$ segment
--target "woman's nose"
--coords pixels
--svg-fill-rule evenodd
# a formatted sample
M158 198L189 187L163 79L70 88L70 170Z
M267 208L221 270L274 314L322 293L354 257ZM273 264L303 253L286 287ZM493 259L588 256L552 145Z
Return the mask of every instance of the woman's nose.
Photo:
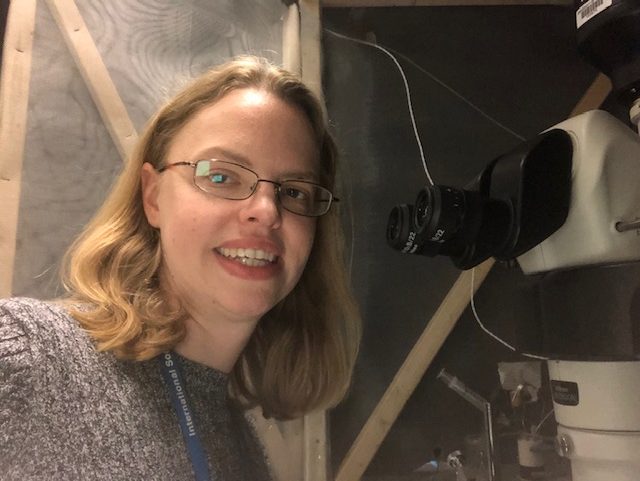
M277 190L279 186L271 181L259 180L254 192L249 198L244 201L246 204L243 210L242 214L245 220L252 222L258 222L273 228L279 227L281 220L280 207Z

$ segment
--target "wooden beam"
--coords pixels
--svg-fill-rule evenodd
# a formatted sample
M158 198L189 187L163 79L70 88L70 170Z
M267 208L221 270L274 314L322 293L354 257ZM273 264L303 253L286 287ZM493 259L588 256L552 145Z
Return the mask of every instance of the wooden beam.
M287 421L277 421L273 419L264 419L261 408L254 408L251 413L257 431L270 463L272 473L276 481L303 480L305 468L304 464L305 422L306 417ZM282 66L290 72L302 77L300 10L296 2L288 7L283 23L282 46Z
M300 18L301 41L302 79L320 99L323 99L322 84L322 66L321 43L320 0L300 0L299 3L301 19Z
M300 11L300 45L301 73L302 79L320 99L324 109L322 85L321 19L320 0L300 0L298 3ZM319 411L305 415L303 425L303 481L326 481L328 477L328 446L326 424L326 411Z
M102 118L123 160L127 158L137 141L137 134L128 114L89 31L76 5L74 0L47 0L50 9L61 31L67 45L86 84Z
M368 419L342 463L337 474L336 481L359 481L408 399L415 389L437 353L462 314L470 300L469 271L464 271L458 278L407 357L371 415ZM606 98L612 88L608 78L600 73L570 113L571 117L599 107ZM476 268L474 290L478 289L494 264L491 258Z
M448 6L452 7L461 6L509 6L542 5L557 5L566 6L573 5L573 0L322 0L322 7L391 7L414 6Z
M611 91L612 87L610 79L600 72L585 93L578 102L568 117L572 117L583 113L587 111L599 108Z
M252 409L249 413L267 455L275 481L288 481L292 480L299 481L303 480L303 419L297 419L286 421L277 421L273 418L267 419L263 417L261 408L257 407Z
M302 480L304 475L304 417L287 421L277 421L273 419L266 419L262 414L262 409L258 407L251 410L251 416L270 463L272 473L276 481ZM297 3L293 3L288 8L283 21L282 46L282 66L290 72L300 76L302 68L301 53L300 11Z
M292 73L301 76L302 65L301 46L300 15L298 3L294 3L289 6L283 22L283 40L282 63L283 67Z
M303 450L303 481L328 481L329 443L327 437L327 420L325 411L318 411L313 413L308 414L304 417Z
M10 3L7 19L3 49L2 75L0 81L0 239L0 297L9 297L12 293L12 288L20 196L21 178L24 152L31 71L36 5L36 0L15 0Z

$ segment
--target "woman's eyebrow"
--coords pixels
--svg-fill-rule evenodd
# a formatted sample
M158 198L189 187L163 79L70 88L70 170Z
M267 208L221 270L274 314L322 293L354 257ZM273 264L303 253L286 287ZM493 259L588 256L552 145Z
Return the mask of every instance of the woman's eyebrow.
M220 147L210 147L199 152L195 160L201 160L214 159L230 161L237 163L253 170L255 169L255 167L248 157L233 151ZM319 176L314 170L296 170L282 172L279 176L280 179L293 180L302 180L314 182L319 182Z
M254 167L248 157L221 147L210 147L199 152L197 156L196 155L197 160L202 160L215 159L232 161L239 164L249 167Z
M280 178L286 180L300 180L313 182L318 183L319 177L315 172L311 171L297 171L295 172L286 172L280 175Z

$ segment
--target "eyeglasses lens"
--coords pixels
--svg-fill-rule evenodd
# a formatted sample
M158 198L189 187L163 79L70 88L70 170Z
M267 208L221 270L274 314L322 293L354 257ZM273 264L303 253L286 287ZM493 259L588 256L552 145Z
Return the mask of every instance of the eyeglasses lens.
M221 198L237 200L245 199L251 196L254 186L258 180L258 176L251 171L243 167L233 163L222 161L201 160L196 163L195 174L195 182L198 187Z
M319 216L324 214L328 211L331 201L331 193L326 189L311 183L298 181L286 181L281 184L279 191L279 198L284 208L295 213L308 216Z
M256 188L257 183L262 180L252 171L235 163L215 160L201 160L196 163L195 172L195 184L202 190L222 198L236 200L246 199L252 195ZM287 180L279 184L278 197L283 207L291 212L306 216L319 216L325 214L329 209L332 199L332 195L330 191L318 185L304 181Z

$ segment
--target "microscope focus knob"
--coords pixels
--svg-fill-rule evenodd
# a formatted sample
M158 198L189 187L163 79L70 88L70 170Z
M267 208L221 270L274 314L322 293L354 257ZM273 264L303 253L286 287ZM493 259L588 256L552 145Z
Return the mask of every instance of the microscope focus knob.
M567 458L573 451L573 443L570 437L566 434L560 434L556 439L556 451L559 456Z

